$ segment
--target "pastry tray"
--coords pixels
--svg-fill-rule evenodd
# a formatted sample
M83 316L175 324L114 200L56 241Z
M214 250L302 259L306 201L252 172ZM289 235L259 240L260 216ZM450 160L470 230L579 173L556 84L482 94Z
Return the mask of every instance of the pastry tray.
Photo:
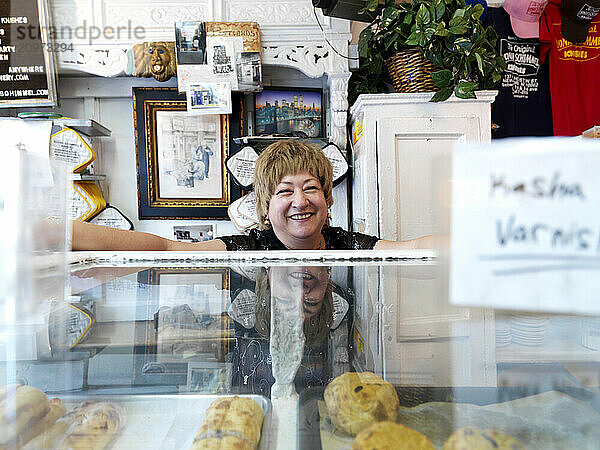
M190 449L196 433L203 421L205 412L213 401L231 395L179 394L171 395L86 395L58 396L64 403L68 411L83 401L90 400L101 402L110 402L118 405L125 410L126 416L125 426L121 429L110 448L115 449ZM258 449L265 450L271 448L271 433L272 409L270 400L260 395L244 395L240 394L239 397L249 398L255 401L262 407L265 413Z
M405 386L396 386L400 407L412 407L429 402L444 402L467 403L481 406L507 402L550 391L553 389L536 389L532 386L518 387L437 387ZM318 402L323 400L324 386L307 388L300 393L298 405L298 449L321 449L320 420L318 406ZM569 395L574 399L581 400L589 403L592 408L600 413L600 395L584 388L565 386L556 386L553 390Z

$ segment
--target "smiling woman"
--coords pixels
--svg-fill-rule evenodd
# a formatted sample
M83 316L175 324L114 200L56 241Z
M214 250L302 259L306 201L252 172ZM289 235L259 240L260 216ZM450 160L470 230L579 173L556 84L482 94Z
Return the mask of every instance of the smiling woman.
M348 231L328 225L328 209L333 203L332 191L333 171L331 164L320 148L295 140L277 141L265 149L256 160L255 176L256 208L260 226L250 231L249 235L222 236L217 239L195 243L176 242L146 233L119 230L78 222L73 223L73 250L170 250L174 251L197 250L301 250L398 249L431 248L431 236L401 242L382 240L376 237Z

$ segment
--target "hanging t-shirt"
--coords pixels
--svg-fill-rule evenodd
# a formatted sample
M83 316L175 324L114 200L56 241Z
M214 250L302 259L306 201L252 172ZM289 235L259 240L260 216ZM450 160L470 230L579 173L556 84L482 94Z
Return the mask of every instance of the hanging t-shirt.
M600 79L600 16L596 17L591 23L586 41L578 46L562 38L561 31L561 17L560 0L551 0L544 11L540 24L540 41L542 45L541 60L548 58L550 66L550 86L554 134L560 136L572 136L579 135L588 128L600 124L600 89L597 84Z
M501 82L497 88L499 92L491 108L492 122L500 127L492 132L492 138L500 138L512 136L548 136L553 135L549 85L548 64L540 65L540 44L538 39L523 39L516 36L511 28L510 15L502 8L489 8L486 24L492 26L498 35L498 50L505 59L507 64L507 70L503 73Z

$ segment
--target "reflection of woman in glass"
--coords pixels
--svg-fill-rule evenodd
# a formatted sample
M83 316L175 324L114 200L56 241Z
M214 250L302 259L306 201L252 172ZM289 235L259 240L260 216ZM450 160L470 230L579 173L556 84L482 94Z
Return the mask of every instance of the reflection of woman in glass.
M283 311L296 305L296 300L300 299L304 320L303 329L307 347L319 343L326 335L333 320L332 285L329 280L327 267L272 267L266 271L262 270L257 271L256 290L258 301L255 310L257 331L266 338L269 338L272 301L278 303L278 311Z
M255 326L251 332L244 331L238 332L233 357L233 385L239 387L243 392L258 393L265 395L276 394L274 384L276 380L291 389L292 380L297 389L326 384L331 375L328 360L328 336L333 320L333 286L329 278L329 269L325 267L277 267L259 268L256 274L256 301L254 306Z

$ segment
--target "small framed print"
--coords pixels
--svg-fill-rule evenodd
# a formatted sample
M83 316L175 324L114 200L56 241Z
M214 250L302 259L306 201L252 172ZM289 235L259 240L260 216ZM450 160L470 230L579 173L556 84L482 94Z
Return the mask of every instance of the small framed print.
M239 122L232 116L217 114L188 116L186 96L170 88L134 88L133 92L135 136L136 140L139 219L227 219L227 209L230 203L240 197L240 189L231 183L229 175L225 167L225 161L229 154L231 124L238 128Z
M214 225L210 224L211 225L198 225L176 226L173 227L174 237L173 235L174 240L191 243L204 241L213 239L215 235Z
M188 362L187 381L187 391L192 392L208 394L225 394L230 393L231 388L232 370L232 363L218 362Z
M254 95L255 121L255 132L256 136L265 135L285 135L304 138L324 137L323 89L296 88L294 89L270 87Z

